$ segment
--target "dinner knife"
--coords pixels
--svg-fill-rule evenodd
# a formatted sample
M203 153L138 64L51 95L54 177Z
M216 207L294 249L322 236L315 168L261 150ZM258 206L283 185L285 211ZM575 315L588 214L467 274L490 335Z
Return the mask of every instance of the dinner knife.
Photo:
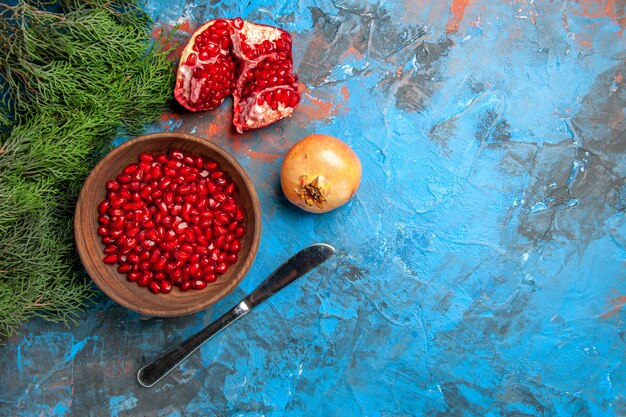
M254 290L229 311L205 328L170 350L154 359L139 370L137 374L138 383L146 388L154 385L192 354L206 342L226 327L243 316L288 285L318 266L334 254L335 249L327 244L319 243L307 247L294 255L279 267Z

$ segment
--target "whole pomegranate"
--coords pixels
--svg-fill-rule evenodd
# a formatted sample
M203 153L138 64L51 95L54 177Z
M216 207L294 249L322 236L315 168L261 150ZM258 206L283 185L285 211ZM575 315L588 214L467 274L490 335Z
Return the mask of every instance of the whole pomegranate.
M328 212L346 203L356 192L361 182L362 168L359 158L349 146L336 137L320 134L313 134L302 139L289 150L283 161L280 173L281 187L287 199L292 203L309 212L316 213Z
M285 31L274 27L246 22L240 18L211 20L200 27L193 35L181 55L174 93L175 97L180 104L191 111L200 111L213 109L219 106L227 96L233 94L234 117L233 122L238 132L260 128L291 115L301 96L298 90L298 79L293 70L291 35Z

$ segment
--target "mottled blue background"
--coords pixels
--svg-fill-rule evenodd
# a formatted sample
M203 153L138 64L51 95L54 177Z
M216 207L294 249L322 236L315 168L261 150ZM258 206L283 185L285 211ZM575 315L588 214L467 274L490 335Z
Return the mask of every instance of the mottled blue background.
M626 416L625 318L626 290L626 122L626 21L624 0L534 1L445 0L366 1L180 1L150 0L146 9L164 28L180 22L183 39L206 19L236 16L285 28L293 34L295 60L304 96L293 117L261 130L238 136L231 127L231 103L211 112L190 115L175 108L147 131L171 130L197 134L228 148L250 173L261 199L264 228L259 252L249 276L229 297L205 312L177 319L146 319L103 298L70 329L33 319L1 348L0 415L21 416L490 416ZM283 154L298 139L311 132L336 135L351 145L363 162L363 184L351 204L325 215L309 215L291 206L280 193L278 174ZM153 389L140 388L134 376L143 363L202 328L232 306L288 256L316 241L329 242L339 250L336 257L219 335Z

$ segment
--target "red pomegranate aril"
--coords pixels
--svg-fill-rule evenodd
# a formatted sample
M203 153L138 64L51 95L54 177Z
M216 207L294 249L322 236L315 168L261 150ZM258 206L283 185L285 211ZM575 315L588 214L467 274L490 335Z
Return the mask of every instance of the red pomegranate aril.
M219 263L215 268L215 273L222 275L223 274L227 272L229 268L227 264L225 263Z
M102 237L104 237L108 235L109 233L109 229L106 227L102 226L97 229L97 234Z
M214 217L214 222L220 225L226 225L230 222L230 218L227 213L222 212L217 212Z
M108 255L103 258L103 262L106 264L115 264L117 261L117 257L115 254L111 254L109 255Z
M107 200L103 200L98 206L98 213L101 215L105 215L109 209L110 208L110 204Z
M245 233L245 227L241 226L235 230L235 235L237 238L241 238Z
M218 164L215 162L211 161L207 161L203 167L209 171L213 171L217 169L218 168Z
M156 230L152 229L148 229L150 230L147 230L146 235L147 238L152 241L156 241L160 238L159 237L157 233Z
M150 262L154 264L158 261L161 256L161 252L159 248L155 248L151 253L148 259L149 259Z
M151 186L147 186L142 189L141 190L139 194L142 199L146 200L150 200L152 197L153 190Z
M170 158L171 158L174 160L182 161L183 160L185 155L179 150L171 150L169 154Z
M225 255L224 260L227 264L231 265L236 263L238 259L238 255L234 253L229 253Z
M220 225L214 225L213 228L213 235L216 236L220 236L226 233L227 233L227 229Z
M145 274L141 274L141 275L137 280L137 284L142 287L147 287L152 282L151 277Z
M131 182L132 180L132 179L129 175L125 174L121 174L117 176L117 181L121 183L122 184L127 184Z
M113 245L107 245L103 251L106 254L114 254L118 252L118 250L117 246Z
M162 169L160 165L154 165L151 170L150 173L154 179L160 179L163 175Z
M142 273L137 271L132 271L128 273L127 276L128 281L135 282L142 276Z
M226 242L226 235L222 234L215 239L214 243L213 243L215 247L219 248L223 248Z
M123 173L128 175L132 175L136 173L139 169L139 168L137 164L131 164L129 165L123 169Z
M193 289L199 290L203 289L207 286L207 282L201 279L197 279L190 282Z
M179 187L177 191L179 195L180 194L185 195L185 194L189 194L191 190L191 188L189 184L184 184Z
M162 168L163 174L167 177L168 177L172 178L178 175L177 171L176 170L169 167L169 166L165 166Z
M157 294L161 292L161 288L158 282L154 281L152 281L149 285L149 287L152 293Z
M160 283L160 289L162 293L167 294L171 292L172 290L172 285L169 281L165 280L162 280Z
M178 161L180 160L173 159L169 161L168 162L166 166L172 170L173 170L176 172L183 166L182 162Z
M192 282L190 281L185 281L187 282L183 282L180 286L180 291L187 291L191 289L192 287Z
M152 166L152 162L142 161L140 162L139 162L138 166L140 170L146 173L149 173L153 165Z
M191 263L188 268L189 273L193 276L199 276L202 272L201 268L199 264L200 263L194 262L196 263Z
M228 203L221 205L221 209L231 214L234 214L237 208L235 205Z
M187 260L191 255L190 253L179 249L174 252L174 258L179 261L183 260Z
M139 156L139 160L141 161L148 162L152 162L154 161L154 157L152 154L146 153L141 153Z
M194 251L194 247L191 245L187 243L180 245L180 249L186 252L193 253Z
M156 242L152 240L146 239L141 242L142 247L147 250L147 249L151 249L155 247L156 246Z
M239 240L235 239L230 243L230 251L236 253L240 251L241 249L241 245Z
M107 180L105 186L108 191L118 191L120 188L120 183L115 180Z
M131 271L131 265L128 263L123 263L119 265L117 269L119 273L125 274Z

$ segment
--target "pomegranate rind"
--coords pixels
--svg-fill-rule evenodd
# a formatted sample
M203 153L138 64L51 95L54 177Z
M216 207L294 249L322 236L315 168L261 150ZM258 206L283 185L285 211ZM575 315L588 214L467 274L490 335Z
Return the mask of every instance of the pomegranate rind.
M335 137L322 134L313 134L302 139L292 146L286 154L281 166L280 173L281 188L288 201L300 208L311 213L323 213L328 212L347 203L356 193L360 185L362 174L362 167L358 156L346 143ZM301 192L304 185L314 183L319 187L324 199L319 205L315 204L309 205L302 196Z

